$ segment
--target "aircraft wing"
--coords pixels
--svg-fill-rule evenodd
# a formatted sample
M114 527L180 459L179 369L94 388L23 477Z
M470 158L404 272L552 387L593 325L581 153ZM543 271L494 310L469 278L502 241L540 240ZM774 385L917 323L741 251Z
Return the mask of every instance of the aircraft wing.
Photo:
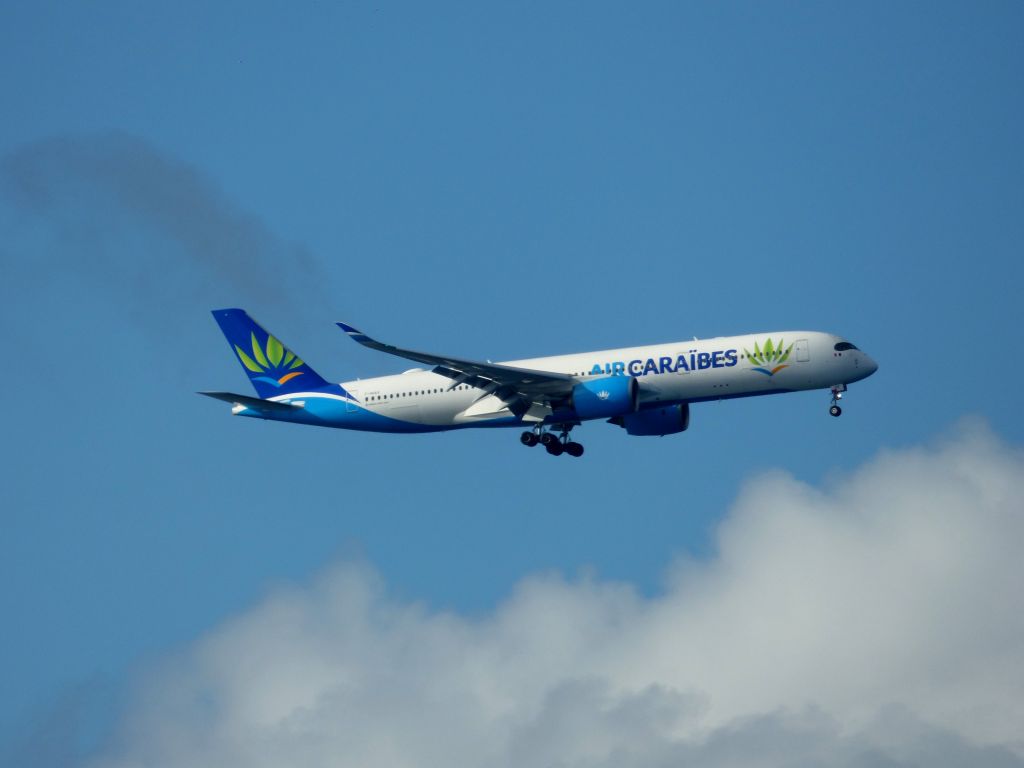
M433 366L433 372L453 379L449 389L464 383L480 388L505 400L521 399L533 402L557 400L569 396L576 381L572 375L534 370L486 362L482 362L403 349L374 340L355 328L339 321L337 325L355 341L369 348Z

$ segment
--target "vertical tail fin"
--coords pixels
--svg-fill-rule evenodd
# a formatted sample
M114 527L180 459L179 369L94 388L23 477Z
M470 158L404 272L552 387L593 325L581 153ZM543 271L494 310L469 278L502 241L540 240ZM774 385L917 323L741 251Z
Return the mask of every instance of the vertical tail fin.
M211 311L260 398L264 398L325 387L329 384L307 364L257 323L243 309L219 309Z

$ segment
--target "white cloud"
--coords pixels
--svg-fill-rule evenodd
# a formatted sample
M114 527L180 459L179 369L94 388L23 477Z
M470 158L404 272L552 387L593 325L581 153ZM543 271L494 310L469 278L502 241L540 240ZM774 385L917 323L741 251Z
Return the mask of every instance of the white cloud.
M527 578L494 613L478 620L434 611L390 597L376 574L364 566L339 565L308 588L281 591L211 633L142 684L117 738L97 766L409 766L541 766L1024 765L1024 456L978 425L965 425L947 442L924 449L885 452L855 473L816 490L780 472L749 481L720 529L714 558L674 564L663 596L646 599L624 584L544 575Z

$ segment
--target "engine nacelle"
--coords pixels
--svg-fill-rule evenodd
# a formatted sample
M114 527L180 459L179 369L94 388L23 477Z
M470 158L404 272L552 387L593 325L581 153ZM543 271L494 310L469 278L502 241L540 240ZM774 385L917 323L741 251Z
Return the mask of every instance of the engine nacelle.
M638 386L635 378L627 376L612 376L579 383L574 387L572 395L573 408L580 419L606 418L631 414L636 411L638 403Z
M680 405L666 406L623 415L610 421L626 429L628 435L641 436L661 436L685 431L689 425L689 404L685 403Z

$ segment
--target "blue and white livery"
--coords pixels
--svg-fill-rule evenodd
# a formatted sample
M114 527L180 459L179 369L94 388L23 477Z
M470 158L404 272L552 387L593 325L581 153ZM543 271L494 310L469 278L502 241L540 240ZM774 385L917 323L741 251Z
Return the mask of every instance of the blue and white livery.
M849 384L870 376L879 367L869 356L841 337L814 331L788 331L706 339L496 363L418 352L381 343L345 323L336 323L351 339L365 346L422 364L401 374L331 384L241 309L220 309L212 312L256 392L256 397L225 392L200 393L232 404L235 415L345 429L397 433L430 432L470 427L525 427L520 440L526 446L544 445L548 453L582 456L584 446L570 439L570 430L585 421L602 419L625 429L629 435L667 435L687 430L691 403L826 388L832 392L830 414L840 416L839 400Z

